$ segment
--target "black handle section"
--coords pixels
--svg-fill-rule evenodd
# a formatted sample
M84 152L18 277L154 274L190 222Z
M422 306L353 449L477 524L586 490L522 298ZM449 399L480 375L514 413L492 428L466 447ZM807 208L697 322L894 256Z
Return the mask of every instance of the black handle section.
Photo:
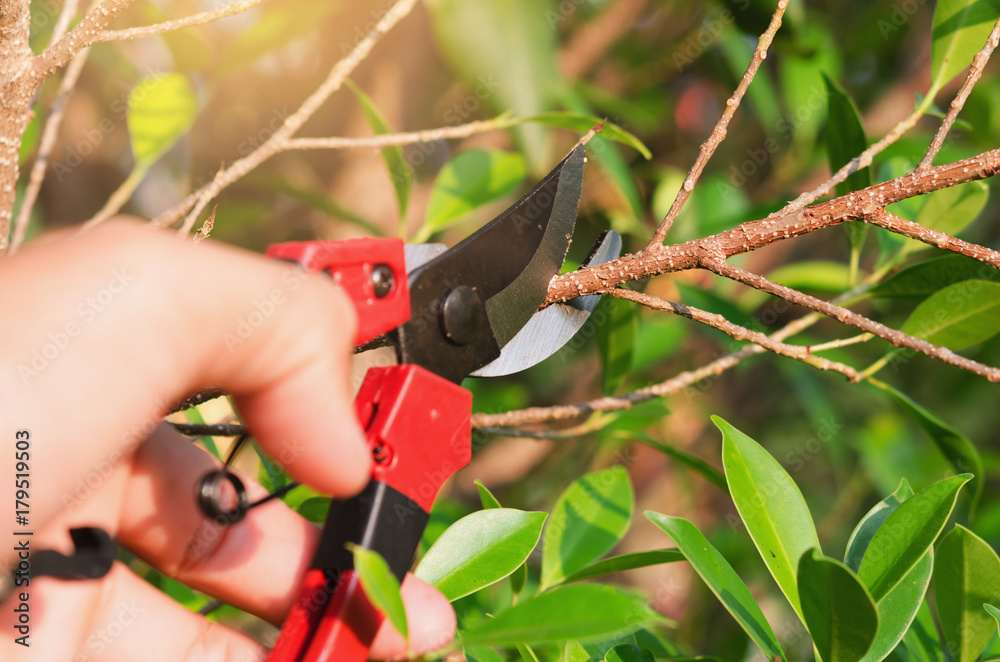
M385 483L372 480L358 496L344 500L334 500L331 505L312 564L313 568L324 569L332 579L342 571L354 568L353 555L346 547L346 543L354 543L365 549L376 551L385 559L394 575L401 581L409 569L430 515L411 499Z

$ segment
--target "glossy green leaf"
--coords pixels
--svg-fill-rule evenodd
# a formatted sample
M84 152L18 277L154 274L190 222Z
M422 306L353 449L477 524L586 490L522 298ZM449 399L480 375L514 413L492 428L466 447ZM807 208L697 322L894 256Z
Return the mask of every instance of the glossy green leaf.
M590 662L592 658L586 649L579 642L573 641L567 641L564 647L562 656L560 662Z
M563 579L559 584L564 584L586 580L609 574L627 571L634 569L675 562L684 560L684 556L678 549L662 549L621 555L603 559L584 568Z
M477 486L480 499L483 509L496 509L502 507L500 503L485 485L480 480L476 480L475 483Z
M647 605L641 597L591 584L582 584L562 587L536 595L480 623L462 637L463 645L468 647L554 644L572 640L582 641L607 639L632 632L647 624L665 620Z
M652 651L635 645L626 644L617 646L608 651L605 657L605 662L656 662Z
M188 132L194 121L198 106L192 87L184 75L176 73L146 77L136 85L130 93L127 106L127 121L133 154L137 167L147 167L157 160Z
M988 543L963 526L956 524L954 528L942 538L937 547L934 568L935 602L943 633L956 662L973 662L981 653L996 629L996 624L983 608L984 602L1000 608L1000 558Z
M903 332L931 343L957 350L985 341L1000 331L1000 283L978 280L970 280L954 284L937 292L918 305L901 328Z
M905 394L887 384L876 382L877 386L891 395L930 437L955 471L959 473L972 473L973 477L965 491L970 503L970 511L974 513L984 486L983 477L985 473L982 459L976 447L968 437L914 401Z
M950 285L972 279L995 281L1000 281L1000 272L986 264L962 255L946 255L921 262L901 270L879 284L870 291L873 296L898 299L921 300Z
M922 604L929 585L933 569L933 549L928 549L924 556L918 561L904 578L880 600L876 603L879 615L879 628L874 642L862 662L879 662L887 657L898 645L910 627Z
M366 595L374 606L384 613L393 626L404 638L408 638L408 627L406 614L400 592L399 582L393 574L384 558L374 550L367 550L357 545L349 543L348 548L353 554L354 566Z
M778 641L752 594L727 561L692 523L683 518L666 516L652 511L646 511L645 516L669 536L688 560L693 568L768 659L785 659Z
M874 641L877 632L879 621L875 603L855 574L844 564L824 556L817 550L813 549L803 555L799 562L798 583L802 610L806 625L822 662L857 662L862 659Z
M573 112L551 112L513 119L510 123L535 122L557 127L566 128L581 133L586 133L598 124L605 123L598 135L610 140L633 147L648 160L653 156L646 145L634 135L611 122L595 117Z
M902 580L925 554L939 534L951 513L959 492L963 485L973 477L969 474L962 474L936 482L900 504L889 516L874 535L859 566L858 575L876 601L880 601Z
M638 307L632 302L606 295L601 300L591 319L602 320L597 327L597 340L602 369L602 390L605 395L614 395L621 385L625 377L630 371L637 327Z
M859 522L852 533L848 541L844 559L844 563L856 573L866 550L877 530L900 503L914 495L913 490L906 479L902 478L898 487L893 493L874 506Z
M397 198L400 219L405 217L413 181L413 175L411 167L404 157L402 146L392 146L383 149L381 153ZM365 117L374 134L378 135L393 133L393 131L369 96L348 79L344 81L356 96L361 105Z
M957 186L943 189L928 194L915 220L918 224L954 236L958 234L976 219L987 204L990 190L984 181L976 181Z
M799 489L783 467L758 443L719 417L713 415L712 420L723 433L723 463L730 492L742 519L766 565L795 611L801 616L797 584L798 561L807 550L820 547L813 520Z
M817 260L809 260L781 266L768 273L768 279L791 288L802 290L806 289L833 292L841 292L847 289L849 280L849 270L847 265L837 262Z
M543 590L580 570L612 549L627 531L634 506L634 495L627 471L622 466L585 475L570 485L557 500L545 532L542 558L541 585Z
M525 178L525 164L522 156L518 153L495 150L470 149L460 153L443 167L436 177L430 196L424 226L413 241L418 242L424 241L431 235L457 222L478 207L501 198L515 191Z
M415 572L418 577L438 588L451 601L477 591L506 577L516 570L528 557L537 544L547 515L541 512L527 512L514 509L496 508L475 512L459 520L442 534L422 559Z
M931 577L933 562L932 553L929 549L925 555L893 590L876 603L879 616L879 626L875 640L864 658L865 662L879 662L893 650L907 631L921 606ZM913 491L904 477L894 493L879 502L862 518L849 539L845 556L845 564L856 572L867 548L878 529L901 502L913 496Z
M970 65L974 55L983 48L992 27L996 20L998 9L997 4L990 0L938 0L934 13L932 39L931 90L937 90Z
M298 506L297 512L306 519L311 522L319 524L325 522L331 505L331 499L328 497L313 497L308 499Z

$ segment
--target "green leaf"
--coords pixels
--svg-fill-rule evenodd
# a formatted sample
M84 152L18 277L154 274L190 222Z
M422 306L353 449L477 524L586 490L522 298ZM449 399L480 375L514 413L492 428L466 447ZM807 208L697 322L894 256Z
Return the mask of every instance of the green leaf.
M877 602L902 580L925 554L939 534L951 513L961 487L973 477L969 474L962 474L936 482L900 504L888 517L872 538L859 567L858 575Z
M996 629L996 624L983 608L984 602L1000 608L1000 558L988 543L963 526L956 524L954 528L942 538L937 547L934 568L935 600L942 630L949 649L957 662L973 662L981 653Z
M540 662L539 658L531 647L523 644L518 644L517 647L523 661L526 662Z
M932 41L931 90L936 92L970 64L975 54L982 49L996 19L998 8L995 2L984 0L938 0L934 11Z
M995 620L998 627L998 631L1000 631L1000 609L990 604L985 604L984 602L983 606L984 610Z
M480 499L483 509L495 509L502 508L501 504L489 490L480 480L474 481L477 486Z
M874 641L879 624L878 613L874 602L855 574L844 564L824 556L817 550L813 549L803 555L799 562L798 583L802 610L807 628L823 662L857 662L862 659Z
M634 303L611 296L607 296L602 298L593 314L594 320L603 320L597 327L597 339L602 368L602 390L605 395L614 395L630 370L632 362L632 353L636 335L638 307Z
M903 332L931 343L957 350L985 341L1000 331L1000 283L978 280L970 280L954 284L937 292L918 305L901 328Z
M693 568L768 659L785 659L778 641L752 594L727 561L692 523L683 518L666 516L652 511L646 511L645 516L669 536L688 560Z
M621 572L639 568L675 562L684 560L684 556L679 550L671 548L634 553L611 557L589 565L582 569L563 579L559 584L566 584L589 579L609 574Z
M933 562L932 550L928 550L925 555L893 590L876 603L879 616L879 628L874 642L864 658L865 662L880 662L894 649L907 631L921 606L931 577ZM872 539L879 528L900 503L913 496L913 491L904 477L894 493L879 502L861 520L850 537L845 555L845 564L853 570L857 570Z
M545 589L583 568L612 549L627 530L634 506L634 495L628 474L622 466L586 475L572 483L558 499L544 534L541 577L541 590Z
M977 218L986 205L989 197L989 188L984 181L976 181L957 186L943 189L928 194L914 222L929 228L940 231L953 236L957 235Z
M656 662L652 651L635 645L626 644L617 646L608 651L605 657L605 662Z
M807 550L820 547L814 524L801 492L789 475L773 457L755 441L719 417L713 415L712 420L723 433L723 464L730 492L740 514L762 558L796 613L802 618L797 586L798 561Z
M313 497L308 499L298 506L297 512L310 522L320 524L326 521L332 500L328 497Z
M970 503L970 512L974 513L983 490L985 473L982 459L976 447L968 437L914 401L905 394L890 386L879 381L873 383L893 397L927 434L933 441L955 471L959 473L972 473L973 477L966 492Z
M514 509L496 508L475 512L459 520L442 534L423 558L415 571L418 577L438 588L449 600L454 600L477 591L506 577L516 570L528 557L537 544L547 515L542 512L527 512Z
M405 218L413 180L412 169L405 159L401 146L391 146L382 150L382 156L395 192L398 204L400 219ZM370 97L354 84L351 80L347 79L345 83L354 93L359 101L366 119L374 134L378 135L393 133L392 129L387 123ZM401 219L400 228L404 226Z
M858 109L850 95L824 73L823 78L827 91L827 114L826 137L828 162L832 173L836 172L842 167L864 151L868 145ZM871 167L866 167L849 175L846 180L836 186L836 195L839 196L868 187L872 184ZM860 222L846 222L844 226L852 251L852 262L856 261L857 254L863 244L868 231L868 225Z
M463 636L462 642L465 647L533 645L561 643L570 640L602 640L632 632L646 624L664 620L658 613L648 607L641 597L591 584L562 587L542 593L520 603L479 624Z
M914 662L944 662L944 654L933 617L927 605L927 600L922 600L916 616L903 638L902 643L905 647L909 657Z
M902 478L895 492L878 503L861 519L849 538L845 554L844 563L856 573L866 550L877 530L900 503L914 495L913 490L906 479Z
M613 123L595 117L573 112L551 112L512 119L510 124L526 122L537 122L548 125L572 130L581 133L586 133L595 126L603 122L604 126L598 135L610 140L633 147L648 160L652 158L652 154L646 145L634 135Z
M186 77L178 72L148 77L139 82L130 93L127 106L127 121L133 153L137 168L150 166L166 152L183 136L188 132L194 122L198 105L192 88Z
M393 575L384 557L372 550L368 550L349 542L347 546L353 555L354 566L366 595L374 606L384 613L394 627L404 638L408 640L408 628L406 614L400 592L399 580Z
M414 240L415 244L424 241L433 234L457 222L476 208L510 194L521 184L525 177L525 166L523 157L518 153L495 150L470 149L460 153L443 167L436 177L430 196L424 225Z
M879 284L870 291L873 296L897 299L911 299L921 300L950 285L964 281L976 279L981 280L1000 281L1000 272L988 265L962 255L946 255L921 262L901 270Z

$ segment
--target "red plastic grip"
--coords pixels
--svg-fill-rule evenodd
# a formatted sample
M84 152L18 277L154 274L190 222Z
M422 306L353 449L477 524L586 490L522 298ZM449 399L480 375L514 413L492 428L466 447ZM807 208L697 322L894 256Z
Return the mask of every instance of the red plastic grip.
M336 283L340 284L351 298L356 308L358 323L355 345L360 346L406 322L410 316L410 302L403 241L397 238L372 239L363 238L338 241L309 241L272 244L265 253L271 257L297 262L309 272L328 272ZM392 274L392 288L381 298L376 294L372 276L374 268L383 264Z
M377 460L372 473L373 479L387 484L416 502L425 512L429 512L440 488L449 477L467 464L471 458L471 412L472 394L458 385L416 365L400 365L384 368L373 368L368 371L355 400L357 413Z

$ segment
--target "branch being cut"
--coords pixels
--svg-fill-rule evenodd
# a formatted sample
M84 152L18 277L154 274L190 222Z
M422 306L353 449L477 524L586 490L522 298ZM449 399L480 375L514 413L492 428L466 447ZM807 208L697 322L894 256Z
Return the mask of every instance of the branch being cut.
M662 244L674 221L689 197L709 160L726 136L727 128L762 61L766 58L767 50L781 24L788 0L779 0L778 4L768 28L760 37L750 64L733 94L726 102L727 107L708 139L701 145L697 159L690 170L665 217L645 248L646 251Z
M581 295L603 293L627 282L667 273L703 267L706 260L723 260L732 256L752 251L782 240L806 234L850 220L863 220L895 202L945 188L994 176L1000 168L1000 148L971 158L909 174L796 212L786 213L742 224L733 229L708 237L668 246L658 246L605 263L558 276L551 281L545 305L568 300ZM890 222L884 227L905 234L909 231Z

